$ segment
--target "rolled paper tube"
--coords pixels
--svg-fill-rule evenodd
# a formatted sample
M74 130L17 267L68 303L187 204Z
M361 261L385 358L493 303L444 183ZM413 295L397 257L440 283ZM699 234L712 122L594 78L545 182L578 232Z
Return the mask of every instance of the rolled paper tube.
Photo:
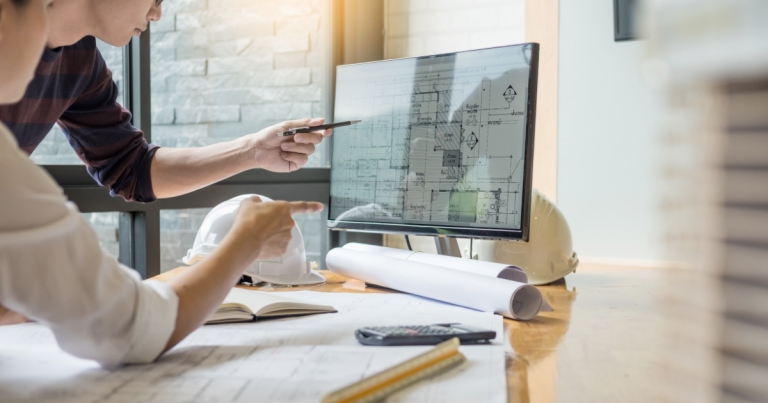
M347 243L343 248L381 255L443 267L487 276L500 278L524 283L528 282L527 275L523 269L517 266L491 262L487 262L450 256L419 252L358 243Z
M465 272L408 260L399 259L384 255L373 254L345 248L336 248L327 253L326 264L333 273L385 287L486 312L493 312L512 319L528 320L536 316L542 307L544 300L538 289L528 284Z
M499 278L524 283L528 282L527 275L523 269L517 266L497 263L480 261L449 256L418 252L372 245L357 243L348 243L343 248L392 257L400 259L413 261L472 273L486 276ZM543 305L540 311L552 311L553 309L546 300L543 300Z

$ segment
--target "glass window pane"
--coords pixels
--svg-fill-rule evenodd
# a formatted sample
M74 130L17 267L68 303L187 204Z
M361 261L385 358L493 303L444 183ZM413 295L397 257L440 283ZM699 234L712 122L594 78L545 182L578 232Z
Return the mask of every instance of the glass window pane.
M162 20L150 24L151 35L152 133L153 144L171 147L185 147L202 146L234 139L288 119L325 116L323 98L327 65L325 55L328 0L295 0L286 5L279 2L249 1L214 2L202 0L164 2ZM310 158L307 167L326 167L330 165L325 141Z
M197 209L162 210L160 216L161 238L161 271L165 272L184 265L182 259L193 246L195 237L205 217L211 209L207 208ZM320 269L325 269L325 257L328 251L328 246L325 211L312 214L294 216L304 239L307 259L318 263Z
M96 233L98 237L99 243L103 250L117 259L119 255L119 242L118 235L119 213L115 212L104 212L100 213L82 213L82 215L89 223Z
M193 246L195 237L205 217L211 209L209 208L202 208L198 209L161 210L160 215L161 263L161 272L165 272L181 266L185 266L182 259Z
M305 245L307 259L318 263L318 269L326 269L325 260L329 245L328 241L327 216L327 210L328 206L324 204L326 208L320 212L309 214L296 215L293 217L301 230Z
M66 137L58 125L54 125L50 132L33 153L30 158L36 163L43 165L72 165L83 164L70 145ZM116 83L118 88L118 95L117 102L123 105L123 48L114 47L97 39L97 46L105 61L108 68L112 71L113 79Z

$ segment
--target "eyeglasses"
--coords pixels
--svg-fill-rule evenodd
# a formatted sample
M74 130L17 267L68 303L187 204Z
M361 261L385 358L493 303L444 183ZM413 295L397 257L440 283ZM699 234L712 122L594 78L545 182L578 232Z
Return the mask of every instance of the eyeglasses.
M156 7L160 7L164 0L155 0L155 5Z

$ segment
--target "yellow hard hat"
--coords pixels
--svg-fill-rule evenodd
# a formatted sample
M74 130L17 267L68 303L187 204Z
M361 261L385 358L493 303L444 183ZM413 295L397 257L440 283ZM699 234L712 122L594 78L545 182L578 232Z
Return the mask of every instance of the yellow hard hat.
M554 203L536 189L533 189L532 198L529 237L528 241L480 240L474 241L479 260L515 265L520 267L526 272L530 284L534 285L551 283L575 271L579 262L577 255L573 248L571 232L568 224L564 216Z

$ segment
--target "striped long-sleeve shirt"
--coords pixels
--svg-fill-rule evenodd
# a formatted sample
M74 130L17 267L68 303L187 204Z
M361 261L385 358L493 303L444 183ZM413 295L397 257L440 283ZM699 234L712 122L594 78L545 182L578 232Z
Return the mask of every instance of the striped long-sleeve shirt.
M85 164L90 175L101 185L108 186L112 195L119 195L129 201L150 202L157 200L152 189L150 171L151 161L157 147L147 143L142 132L131 125L131 113L116 103L118 90L111 73L96 46L95 38L89 36L70 46L45 50L33 80L30 84L23 99L17 104L0 106L0 120L6 124L15 136L20 148L30 155L42 141L54 124L58 123L79 157Z

